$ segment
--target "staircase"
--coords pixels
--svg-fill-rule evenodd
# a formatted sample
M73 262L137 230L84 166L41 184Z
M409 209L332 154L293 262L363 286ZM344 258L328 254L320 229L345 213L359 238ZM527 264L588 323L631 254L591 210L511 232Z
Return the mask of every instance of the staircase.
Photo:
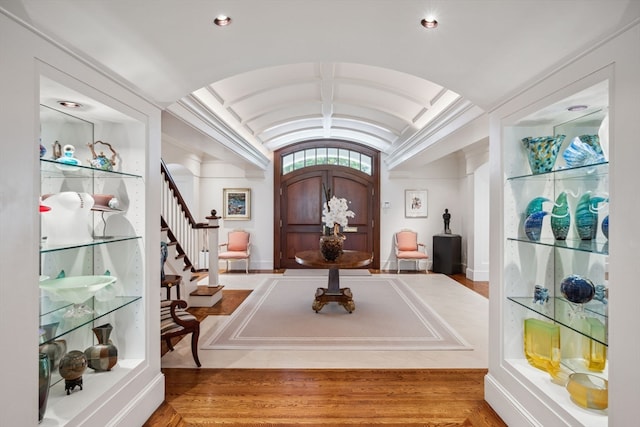
M165 274L173 274L183 276L183 294L189 295L187 301L190 306L203 307L210 307L219 301L222 297L222 287L218 283L218 259L217 255L218 243L218 217L213 209L211 216L207 217L208 222L196 222L191 213L164 162L161 161L162 188L161 199L161 240L167 243L169 252L165 266ZM209 265L214 267L210 275ZM210 246L213 250L209 251Z

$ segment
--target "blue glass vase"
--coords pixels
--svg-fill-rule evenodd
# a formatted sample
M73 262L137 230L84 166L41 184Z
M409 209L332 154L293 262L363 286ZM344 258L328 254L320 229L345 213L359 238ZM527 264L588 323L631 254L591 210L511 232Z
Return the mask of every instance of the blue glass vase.
M580 239L585 240L595 239L598 225L598 211L597 213L598 204L607 200L608 199L598 196L592 196L590 191L586 191L580 198L576 207L575 218L576 226Z
M552 209L551 216L551 226L552 232L556 240L566 240L570 227L570 221L571 223L569 208L567 199L567 195L565 192L561 192L558 196Z
M550 172L554 167L559 150L565 138L565 135L558 135L556 136L528 137L522 139L522 143L527 151L528 159L531 170L533 174L537 174L541 173Z
M528 238L533 241L539 241L541 235L541 231L543 222L543 218L549 213L545 211L540 211L529 215L525 221L525 233Z
M609 216L607 215L603 220L601 226L602 231L606 238L608 239L609 233Z
M564 297L571 302L578 304L583 304L592 300L595 295L596 290L594 284L588 279L575 274L567 277L561 282L560 289L561 292Z

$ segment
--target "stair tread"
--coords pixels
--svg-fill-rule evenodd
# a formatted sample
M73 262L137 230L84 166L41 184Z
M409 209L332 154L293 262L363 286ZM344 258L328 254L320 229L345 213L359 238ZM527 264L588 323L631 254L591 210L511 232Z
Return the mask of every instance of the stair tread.
M215 287L203 286L198 286L198 288L190 293L190 296L210 296L214 295L222 290L225 287L222 285L220 285Z

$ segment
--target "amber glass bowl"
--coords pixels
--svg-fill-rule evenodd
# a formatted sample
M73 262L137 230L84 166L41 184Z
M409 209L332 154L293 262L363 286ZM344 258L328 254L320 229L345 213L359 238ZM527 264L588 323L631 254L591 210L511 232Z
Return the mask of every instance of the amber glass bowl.
M572 373L569 377L566 387L571 396L571 399L579 406L586 408L602 410L608 408L608 381L601 377L585 373Z

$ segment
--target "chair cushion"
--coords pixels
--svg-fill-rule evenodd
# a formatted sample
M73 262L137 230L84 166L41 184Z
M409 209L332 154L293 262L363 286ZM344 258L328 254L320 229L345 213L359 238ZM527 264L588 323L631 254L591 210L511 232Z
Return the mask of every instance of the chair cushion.
M249 233L243 232L231 232L228 236L228 245L227 247L228 251L246 251L248 246L249 238Z
M408 231L404 231L402 232L398 232L396 236L398 249L400 251L414 251L418 248L417 241L417 233L412 232Z
M399 251L397 255L397 258L402 259L427 259L429 258L427 254L423 252L417 251Z
M161 335L178 331L184 329L182 326L177 324L173 319L171 315L170 309L171 301L162 301L161 310ZM196 317L189 313L183 309L176 309L175 312L176 316L182 320L188 321L189 320L197 320Z
M248 258L247 253L244 251L225 251L227 252L222 252L218 254L218 258L221 259L244 259Z

